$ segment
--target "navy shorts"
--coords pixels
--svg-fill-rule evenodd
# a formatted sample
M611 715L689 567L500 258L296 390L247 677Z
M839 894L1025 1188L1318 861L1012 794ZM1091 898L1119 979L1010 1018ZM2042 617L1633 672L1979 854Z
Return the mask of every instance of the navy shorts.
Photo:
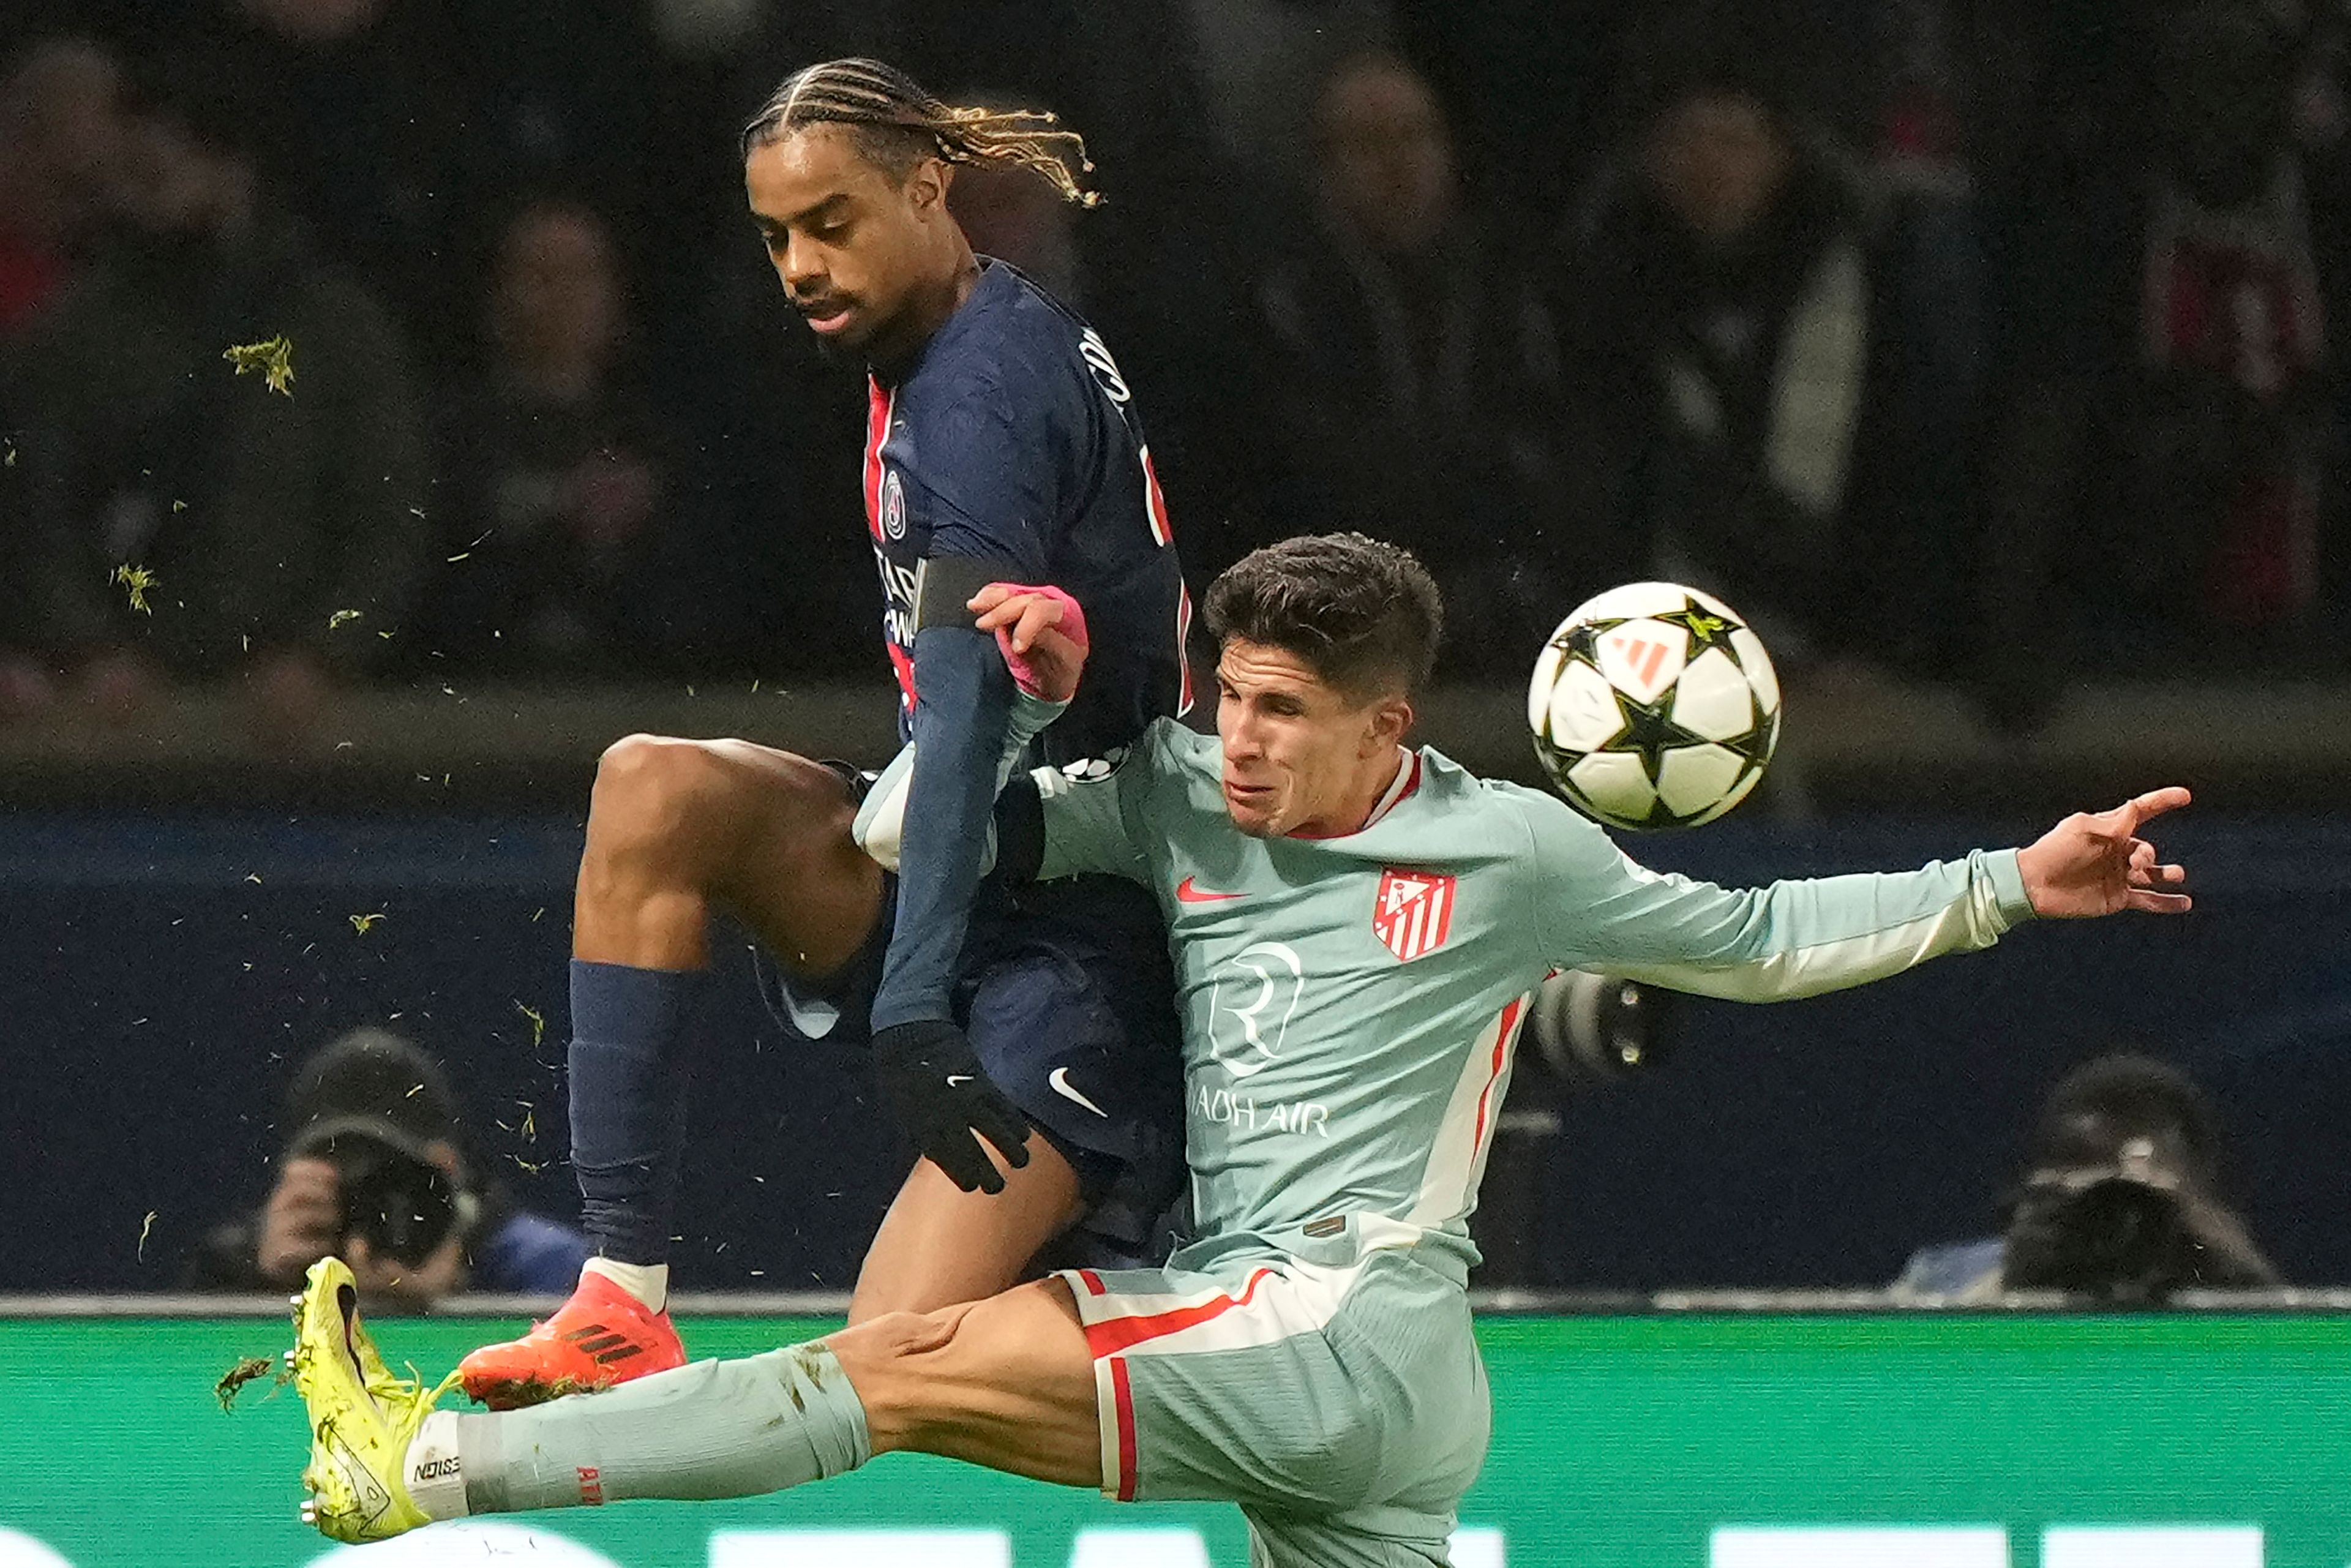
M1164 1255L1165 1222L1185 1186L1181 1047L1171 963L1159 915L1144 889L1114 879L1088 877L1019 889L986 888L975 907L953 1008L988 1077L1072 1164L1090 1205L1077 1249L1109 1268L1121 1257L1152 1263ZM897 880L886 877L882 917L851 964L819 986L787 977L763 954L757 967L763 993L779 1021L799 1038L862 1044L893 925Z

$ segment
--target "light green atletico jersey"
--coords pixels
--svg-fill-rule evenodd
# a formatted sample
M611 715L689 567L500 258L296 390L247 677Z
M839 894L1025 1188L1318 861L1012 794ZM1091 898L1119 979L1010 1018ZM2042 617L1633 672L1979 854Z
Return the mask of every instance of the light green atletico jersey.
M1583 967L1708 996L1756 1000L1801 997L1887 977L1938 955L1985 947L2031 910L2012 851L1903 873L1842 876L1736 891L1647 871L1555 797L1475 777L1431 749L1404 752L1397 778L1364 830L1332 838L1250 838L1233 825L1222 802L1219 743L1161 719L1113 770L1039 771L1046 833L1040 877L1111 872L1152 887L1168 923L1182 1012L1196 1241L1175 1260L1186 1269L1268 1251L1339 1264L1370 1248L1408 1246L1462 1280L1476 1256L1467 1228L1531 992L1552 968Z

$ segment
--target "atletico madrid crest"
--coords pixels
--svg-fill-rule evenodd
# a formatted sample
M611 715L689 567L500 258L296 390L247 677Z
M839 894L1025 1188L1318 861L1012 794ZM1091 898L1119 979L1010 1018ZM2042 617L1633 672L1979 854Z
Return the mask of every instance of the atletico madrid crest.
M1399 961L1408 962L1440 947L1447 937L1455 899L1456 877L1449 875L1390 868L1384 871L1377 892L1373 917L1373 931Z

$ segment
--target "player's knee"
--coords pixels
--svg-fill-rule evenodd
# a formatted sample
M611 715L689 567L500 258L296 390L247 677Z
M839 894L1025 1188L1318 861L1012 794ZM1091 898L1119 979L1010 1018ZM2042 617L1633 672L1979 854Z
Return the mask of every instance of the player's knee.
M636 851L670 852L706 834L723 809L726 788L724 766L699 742L637 733L611 744L600 758L591 800L589 831L591 854L619 855Z
M838 1354L893 1361L935 1353L951 1344L972 1303L961 1303L955 1306L929 1312L893 1311L876 1313L829 1339Z

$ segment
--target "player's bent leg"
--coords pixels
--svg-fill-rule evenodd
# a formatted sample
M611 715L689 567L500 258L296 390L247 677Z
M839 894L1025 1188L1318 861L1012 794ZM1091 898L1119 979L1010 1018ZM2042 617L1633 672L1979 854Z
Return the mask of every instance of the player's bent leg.
M569 1066L572 1160L582 1194L583 1221L598 1249L576 1291L554 1316L519 1339L477 1350L460 1368L466 1393L497 1409L615 1384L684 1364L684 1351L666 1312L667 1267L699 1010L706 991L710 915L723 909L747 921L789 968L817 977L852 959L880 916L882 873L849 838L853 809L845 782L822 764L742 741L690 741L634 735L609 747L600 764L576 895Z
M780 750L734 739L703 741L636 735L614 743L600 760L575 901L574 956L590 961L678 969L707 966L709 914L722 909L743 920L789 971L807 977L827 977L855 958L880 914L883 873L851 837L855 804L843 779L826 765Z
M1050 1139L1031 1138L1029 1164L1016 1169L997 1162L1008 1184L1000 1195L966 1192L928 1160L919 1160L893 1200L863 1260L848 1314L851 1326L888 1312L925 1312L996 1295L1017 1284L1038 1252L1082 1218L1087 1204L1078 1174Z
M651 1498L695 1500L756 1495L841 1474L893 1448L925 1450L1049 1481L1092 1485L1102 1477L1092 1362L1067 1289L1050 1281L935 1313L888 1315L827 1339L741 1359L696 1363L593 1396L578 1396L499 1415L427 1414L439 1393L393 1385L370 1371L348 1270L329 1259L314 1269L298 1310L297 1378L314 1436L306 1517L337 1540L381 1540L435 1520Z

